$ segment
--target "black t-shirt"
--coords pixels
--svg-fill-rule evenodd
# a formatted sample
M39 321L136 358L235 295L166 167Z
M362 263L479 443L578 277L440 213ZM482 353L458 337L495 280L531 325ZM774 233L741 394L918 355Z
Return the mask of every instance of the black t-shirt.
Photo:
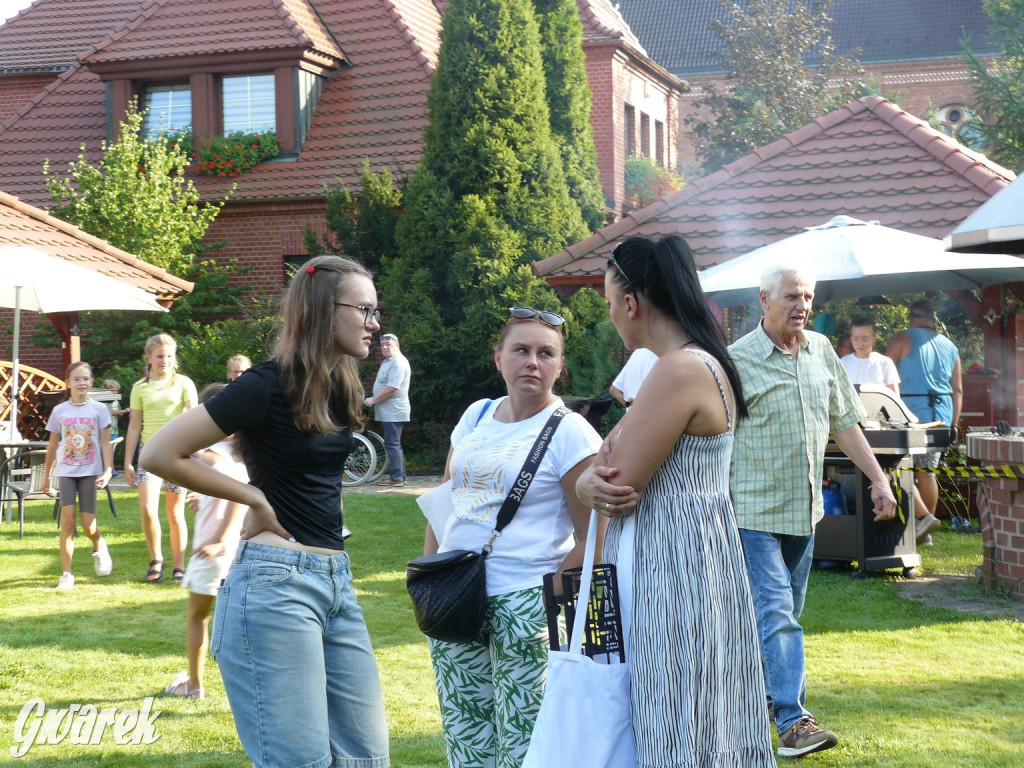
M238 433L244 462L252 485L264 493L275 512L281 525L301 544L343 550L341 496L343 467L352 447L351 429L324 435L299 431L285 400L283 384L277 363L273 359L252 367L215 397L205 403L205 408L218 427L227 435ZM332 412L335 423L342 424Z

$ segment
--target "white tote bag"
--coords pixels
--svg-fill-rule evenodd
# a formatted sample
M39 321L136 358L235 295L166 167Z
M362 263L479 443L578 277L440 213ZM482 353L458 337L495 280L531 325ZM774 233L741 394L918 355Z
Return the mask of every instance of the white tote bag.
M621 663L616 655L609 661L590 658L581 653L587 598L590 593L592 571L594 563L597 513L592 511L577 605L579 609L567 650L550 650L546 691L522 768L549 768L578 765L590 768L637 768L637 757L631 720L629 671L627 663Z

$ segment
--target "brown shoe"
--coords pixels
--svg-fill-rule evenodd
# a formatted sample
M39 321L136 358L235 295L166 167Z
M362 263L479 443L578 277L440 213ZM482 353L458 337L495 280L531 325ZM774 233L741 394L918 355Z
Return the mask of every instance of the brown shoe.
M814 718L808 715L801 718L792 726L779 736L777 754L783 757L798 757L815 752L829 749L837 745L838 739L835 733L821 729Z
M380 486L397 487L404 486L406 482L405 479L399 480L394 480L388 477L377 480L376 484Z

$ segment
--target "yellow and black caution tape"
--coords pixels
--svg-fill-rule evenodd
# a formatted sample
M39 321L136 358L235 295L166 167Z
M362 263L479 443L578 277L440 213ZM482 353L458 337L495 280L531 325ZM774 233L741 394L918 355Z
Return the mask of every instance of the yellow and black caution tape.
M897 470L901 471L911 471L949 477L984 478L994 478L1007 479L1024 478L1024 466L1020 465L978 466L971 465L969 466L939 467L938 468L918 467Z

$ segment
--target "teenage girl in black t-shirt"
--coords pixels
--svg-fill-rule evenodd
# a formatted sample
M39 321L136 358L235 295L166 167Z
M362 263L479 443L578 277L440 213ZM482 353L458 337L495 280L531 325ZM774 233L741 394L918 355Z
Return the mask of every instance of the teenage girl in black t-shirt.
M219 665L241 742L255 766L328 765L353 760L371 768L389 766L388 737L377 667L360 607L356 604L347 554L343 551L341 485L343 466L352 445L351 428L361 425L362 390L355 363L368 355L373 333L379 329L376 292L369 273L358 263L336 255L311 258L294 276L286 296L282 329L274 358L247 371L215 398L175 419L148 441L141 457L142 466L187 488L248 506L238 553L219 591L211 649ZM192 454L237 432L251 483L239 483L190 458Z

